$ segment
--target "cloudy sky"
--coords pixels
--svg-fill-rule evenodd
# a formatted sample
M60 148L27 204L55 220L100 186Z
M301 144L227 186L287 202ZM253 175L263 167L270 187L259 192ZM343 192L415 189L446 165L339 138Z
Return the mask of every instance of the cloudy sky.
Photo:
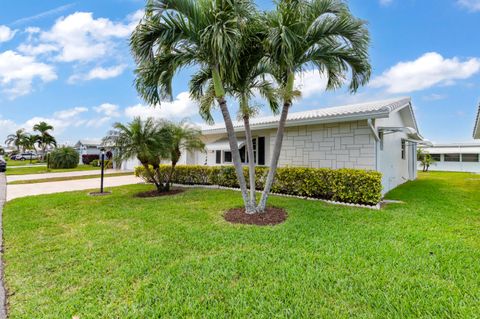
M2 1L0 5L0 145L8 134L19 128L29 129L38 121L45 120L55 126L55 133L60 141L73 143L80 138L101 138L115 121L127 121L135 116L153 116L178 120L188 117L194 122L201 123L196 105L189 99L187 84L191 70L185 70L177 75L174 83L175 99L156 108L146 106L138 97L132 84L134 65L128 50L128 37L141 16L144 0L84 0L75 2L56 0L43 1L27 0L23 1ZM303 98L293 106L297 111L400 96L412 96L422 135L436 142L470 142L480 94L480 0L349 0L351 9L358 16L369 21L369 27L372 35L371 58L374 71L370 84L352 96L345 89L327 93L323 92L323 80L314 72L306 73L297 84L303 90ZM271 0L256 0L261 9L272 8Z

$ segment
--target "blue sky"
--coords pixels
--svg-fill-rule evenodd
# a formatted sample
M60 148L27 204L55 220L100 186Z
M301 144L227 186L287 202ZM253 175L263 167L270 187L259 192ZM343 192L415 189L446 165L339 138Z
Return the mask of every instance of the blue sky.
M35 122L46 120L56 127L55 134L61 142L73 143L80 138L101 138L115 121L127 121L135 115L164 117L178 121L186 117L200 124L196 106L186 94L190 71L186 70L177 75L174 84L175 100L156 108L146 106L138 97L132 84L134 64L128 51L128 36L140 17L144 0L84 0L75 2L55 0L43 1L22 1L2 1L0 5L0 145L8 134L21 127L30 130ZM294 110L300 111L355 102L411 95L421 132L427 138L435 142L470 142L480 94L480 0L349 0L350 7L356 15L368 21L372 37L371 60L374 70L371 83L352 96L344 89L327 93L323 92L323 81L317 73L309 72L297 84L304 92L302 100L295 103ZM257 5L263 9L273 8L272 1L258 0Z

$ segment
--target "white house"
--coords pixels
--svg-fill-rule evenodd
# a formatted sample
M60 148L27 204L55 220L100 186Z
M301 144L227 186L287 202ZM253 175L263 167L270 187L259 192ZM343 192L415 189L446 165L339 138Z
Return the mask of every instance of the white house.
M470 144L437 144L431 147L421 147L423 151L427 152L431 155L434 162L430 167L430 170L437 171L475 172L480 173L480 143L474 143ZM419 164L419 168L421 168L421 164Z
M394 99L327 108L302 112L291 112L288 117L279 166L295 166L319 168L354 168L380 171L383 176L382 184L384 193L409 180L417 179L417 144L424 142L418 130L410 98ZM207 149L206 153L198 152L183 155L180 164L213 165L228 165L232 163L232 158L224 123L207 127L202 130ZM279 116L258 117L251 120L255 159L257 164L263 166L269 164L278 124ZM242 121L234 123L242 160L246 164L244 127Z
M80 140L74 145L75 151L76 149L80 156L80 164L82 164L82 155L100 155L101 153L101 149L102 141L100 140L96 140L90 139L92 140L83 139L85 140Z

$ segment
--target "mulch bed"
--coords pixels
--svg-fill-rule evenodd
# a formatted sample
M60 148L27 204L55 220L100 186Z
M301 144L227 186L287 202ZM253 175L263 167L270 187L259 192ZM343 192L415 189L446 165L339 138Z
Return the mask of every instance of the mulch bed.
M276 225L282 223L287 219L288 215L284 209L272 207L268 207L265 213L250 214L246 214L244 208L236 208L225 212L224 216L225 220L231 223L238 224L243 224L263 226L267 226Z
M144 198L149 198L166 196L175 195L181 193L182 193L186 190L182 189L173 189L167 192L162 192L160 193L156 190L149 191L136 194L135 197Z

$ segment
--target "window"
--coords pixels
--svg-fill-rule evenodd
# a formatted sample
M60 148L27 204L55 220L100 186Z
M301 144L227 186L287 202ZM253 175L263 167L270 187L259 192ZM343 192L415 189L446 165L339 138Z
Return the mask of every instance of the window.
M258 165L265 165L265 137L259 137L258 140Z
M460 154L444 154L444 161L447 162L460 162Z
M227 163L231 163L232 161L232 155L231 151L224 151L224 162Z
M401 142L401 158L404 159L406 158L406 142L407 141L403 140Z
M217 150L216 153L216 164L221 164L221 151Z
M479 154L462 154L462 162L479 162Z
M433 160L437 162L441 161L441 155L439 154L431 154L432 161Z

